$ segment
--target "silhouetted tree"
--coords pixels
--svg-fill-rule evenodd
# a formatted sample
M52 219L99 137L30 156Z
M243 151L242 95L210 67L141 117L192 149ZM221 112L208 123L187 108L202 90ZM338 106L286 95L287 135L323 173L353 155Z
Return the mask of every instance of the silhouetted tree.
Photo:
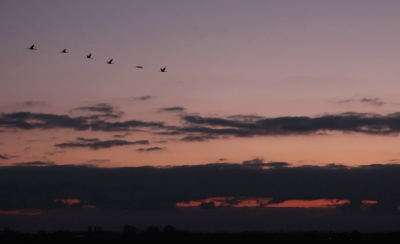
M123 229L123 232L125 236L129 236L136 235L138 232L138 228L134 227L135 226L125 225Z
M168 225L164 227L163 230L164 233L172 233L176 231L176 230L173 226L169 225Z

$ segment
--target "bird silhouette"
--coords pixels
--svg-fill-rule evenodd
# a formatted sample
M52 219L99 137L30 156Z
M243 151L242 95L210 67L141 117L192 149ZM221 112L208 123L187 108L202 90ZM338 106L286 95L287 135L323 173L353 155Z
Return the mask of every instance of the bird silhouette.
M34 48L34 45L33 45L29 48L27 49L32 50L38 50Z
M112 59L106 63L111 64L115 64L111 62L114 60L113 59Z
M60 52L63 53L69 53L65 50L67 49L64 49Z
M167 72L166 69L166 67L162 68L160 68L160 72Z
M87 58L92 59L94 58L91 57L91 53L88 55L86 55Z
M134 68L144 68L141 66L137 66Z

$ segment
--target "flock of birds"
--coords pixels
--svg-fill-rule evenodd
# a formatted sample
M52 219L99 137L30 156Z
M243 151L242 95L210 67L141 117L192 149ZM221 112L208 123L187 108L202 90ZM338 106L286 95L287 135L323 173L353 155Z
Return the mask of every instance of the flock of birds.
M166 69L166 67L162 68L160 68L160 72L167 72ZM27 49L32 50L38 50L36 49L35 49L34 45L33 45ZM109 59L111 60L107 61L107 64L115 64L111 61L113 61L113 59ZM89 55L86 55L86 58L93 59L91 56L92 56L91 52ZM66 49L64 49L60 52L63 53L68 53ZM137 66L134 68L144 68L141 66Z

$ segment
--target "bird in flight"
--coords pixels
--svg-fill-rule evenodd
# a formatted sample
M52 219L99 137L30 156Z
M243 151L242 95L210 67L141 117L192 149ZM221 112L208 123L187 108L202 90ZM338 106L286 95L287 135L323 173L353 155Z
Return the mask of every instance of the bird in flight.
M141 66L137 66L134 68L144 68Z
M114 60L113 59L112 59L106 63L111 64L115 64L111 62Z
M86 55L87 58L92 59L94 58L91 57L91 53L88 55Z
M34 45L33 45L29 48L27 49L32 50L38 50L34 48Z
M166 69L166 67L162 68L160 68L160 72L167 72Z
M64 49L60 52L63 53L69 53L65 50L67 49Z

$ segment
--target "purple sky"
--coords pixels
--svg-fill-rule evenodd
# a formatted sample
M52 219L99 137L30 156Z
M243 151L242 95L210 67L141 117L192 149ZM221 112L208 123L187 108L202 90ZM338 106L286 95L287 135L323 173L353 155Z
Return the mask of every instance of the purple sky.
M398 66L400 54L400 17L398 13L400 2L360 0L348 1L256 1L190 1L186 0L164 1L112 1L96 0L78 1L0 1L0 165L17 171L24 166L51 165L90 165L102 168L157 166L204 165L214 163L240 164L245 161L284 162L296 169L311 165L323 168L333 164L358 168L362 165L399 163L400 101L398 96L400 73ZM351 195L308 196L291 196L284 200L352 199ZM223 195L197 195L192 199L183 198L176 201L200 200L212 197L239 197L240 193L228 194ZM17 209L5 203L0 206L0 218L2 210L36 209L33 205L26 204ZM387 198L367 194L354 201L369 200L388 202ZM275 198L271 195L254 195L249 191L241 193L243 197ZM84 199L76 192L69 196L56 196L60 199ZM359 227L374 231L374 226L362 227L363 219ZM113 215L100 207L95 211L105 211L107 216ZM167 73L159 72L160 67L167 67ZM391 202L400 204L397 195ZM34 44L36 51L26 49ZM96 206L102 206L101 201L94 201ZM112 58L114 65L105 63ZM93 59L85 58L91 52ZM0 185L9 183L0 179ZM68 54L59 53L67 48ZM0 222L0 227L10 222ZM201 223L195 229L203 229Z

